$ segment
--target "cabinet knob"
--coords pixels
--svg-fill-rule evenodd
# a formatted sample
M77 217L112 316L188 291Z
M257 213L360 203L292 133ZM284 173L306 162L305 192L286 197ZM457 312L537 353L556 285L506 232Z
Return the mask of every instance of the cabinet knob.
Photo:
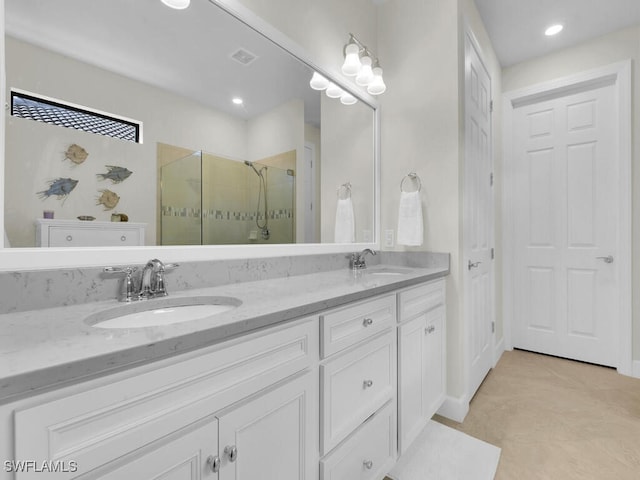
M364 460L363 463L363 465L366 469L371 470L373 467L373 461L369 460Z
M372 325L373 323L373 319L369 318L365 318L363 321L364 328Z
M207 463L213 473L218 473L220 469L221 461L218 455L215 456L211 455L207 458Z
M363 387L364 389L369 388L373 386L373 381L371 380L365 380L363 383Z
M120 238L120 240L124 242L125 240L126 242L127 237L124 235L123 234Z
M73 239L72 235L67 235L66 238L67 241L72 241Z
M227 455L230 462L235 462L237 458L237 447L234 445L230 446L226 446L224 450L225 455Z
M435 330L435 326L433 325L429 325L429 326L425 328L425 334L430 334L434 332Z

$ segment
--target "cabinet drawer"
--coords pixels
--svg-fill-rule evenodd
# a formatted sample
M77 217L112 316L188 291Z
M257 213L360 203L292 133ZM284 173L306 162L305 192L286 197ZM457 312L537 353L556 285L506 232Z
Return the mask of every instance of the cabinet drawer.
M321 315L321 349L322 357L325 358L376 334L382 331L395 323L395 295L388 295L348 306L344 308L331 311Z
M396 374L396 349L392 331L371 340L366 344L333 359L320 367L322 395L321 418L322 431L321 438L322 454L325 454L345 438L380 407L394 396L394 389Z
M383 477L393 466L395 459L395 406L394 402L390 402L368 420L348 439L320 462L320 480L377 480Z
M206 350L200 355L188 355L184 360L176 359L175 363L102 386L15 412L15 454L18 459L64 460L77 462L80 475L105 464L171 433L239 400L259 391L310 366L318 359L318 336L317 319L311 318L285 328L276 328L251 335L244 339L232 340ZM56 478L71 478L69 473ZM16 479L30 478L26 473Z
M399 292L399 298L400 312L398 320L400 322L407 320L421 313L423 313L445 303L445 283L444 279L440 279Z
M75 229L71 228L65 228L51 227L49 230L49 247L74 247L97 246L131 246L144 245L144 238L141 238L140 230L136 229L119 229L79 228Z

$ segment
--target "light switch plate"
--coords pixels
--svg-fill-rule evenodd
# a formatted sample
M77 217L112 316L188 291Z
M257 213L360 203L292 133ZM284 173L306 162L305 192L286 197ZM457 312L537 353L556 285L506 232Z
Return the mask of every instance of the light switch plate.
M394 245L394 230L392 229L388 229L384 231L384 246L387 247L393 247Z

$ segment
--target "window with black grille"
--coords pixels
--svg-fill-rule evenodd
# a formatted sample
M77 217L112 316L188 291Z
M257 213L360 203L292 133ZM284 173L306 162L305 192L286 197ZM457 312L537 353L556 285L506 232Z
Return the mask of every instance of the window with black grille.
M111 115L107 113L94 111L88 108L70 104L66 102L16 90L11 90L11 115L56 125L120 139L137 143L142 143L142 123Z

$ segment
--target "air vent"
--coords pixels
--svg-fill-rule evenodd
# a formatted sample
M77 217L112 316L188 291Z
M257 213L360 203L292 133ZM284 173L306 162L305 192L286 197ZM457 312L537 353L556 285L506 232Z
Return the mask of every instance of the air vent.
M258 58L256 55L242 48L240 48L229 56L239 63L246 66L250 64Z

